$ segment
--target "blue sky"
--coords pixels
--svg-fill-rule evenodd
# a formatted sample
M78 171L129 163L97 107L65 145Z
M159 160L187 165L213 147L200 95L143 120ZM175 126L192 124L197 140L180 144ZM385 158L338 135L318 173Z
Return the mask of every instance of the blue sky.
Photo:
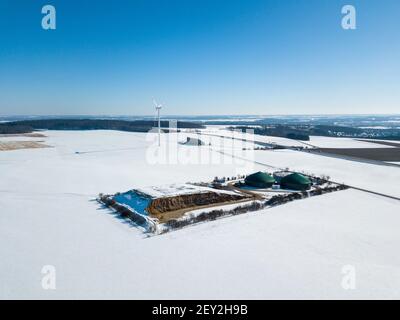
M43 114L104 114L149 115L154 113L152 102L154 96L164 107L163 113L181 115L244 114L280 114L399 113L400 107L400 1L396 0L337 0L230 0L100 1L48 0L42 1L0 0L0 115ZM343 30L341 26L341 7L346 4L353 4L357 10L357 30ZM57 30L46 30L41 29L41 7L46 4L53 4L57 11Z

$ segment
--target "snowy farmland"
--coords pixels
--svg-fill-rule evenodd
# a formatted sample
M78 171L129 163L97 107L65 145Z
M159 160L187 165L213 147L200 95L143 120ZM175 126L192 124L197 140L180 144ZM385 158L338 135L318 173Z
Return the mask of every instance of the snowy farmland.
M292 170L321 175L329 175L333 181L377 192L381 192L396 197L400 197L400 167L379 165L370 163L353 161L304 152L300 152L292 150L268 150L256 151L248 150L239 153L237 148L231 148L230 136L239 139L250 139L256 142L265 142L281 144L284 140L284 145L291 146L298 146L299 141L282 138L255 135L252 137L245 133L236 132L232 134L226 130L219 129L218 136L222 136L229 137L229 139L212 136L212 140L215 145L214 149L218 149L222 145L225 153L231 154L235 157L258 163L261 167L268 168L288 168ZM382 145L345 138L337 138L323 137L311 137L312 144L317 142L319 147L356 148L363 148L367 147L374 148L384 147ZM215 129L208 131L212 134L217 134ZM223 140L226 142L218 142L218 140ZM245 147L249 144L244 143ZM391 163L398 164L396 161Z
M120 219L108 209L102 207L94 200L99 192L113 193L134 188L159 192L169 192L151 188L155 185L183 184L188 182L209 181L216 176L229 176L265 170L265 165L294 169L311 173L331 175L332 180L346 183L353 186L400 197L400 169L393 167L354 162L288 150L264 151L246 151L226 145L194 147L178 145L178 153L188 155L197 148L201 161L178 160L173 163L149 161L148 149L152 142L146 139L146 134L109 131L47 131L43 142L53 148L29 149L0 152L0 298L127 298L148 299L231 298L245 299L288 298L400 298L400 255L398 249L400 242L400 201L352 189L293 202L279 207L192 226L172 233L148 238L129 222ZM53 265L57 272L57 290L43 290L41 284L43 275L41 271L44 265ZM357 281L354 290L345 290L342 286L343 268L350 265L355 268ZM221 160L219 151L229 153L234 156ZM244 159L236 163L235 157Z

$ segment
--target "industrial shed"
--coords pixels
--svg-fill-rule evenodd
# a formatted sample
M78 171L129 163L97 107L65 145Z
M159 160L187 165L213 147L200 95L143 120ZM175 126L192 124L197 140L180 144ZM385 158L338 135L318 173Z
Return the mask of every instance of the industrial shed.
M246 177L245 180L246 185L258 188L270 188L275 183L275 179L269 174L264 172L257 172Z

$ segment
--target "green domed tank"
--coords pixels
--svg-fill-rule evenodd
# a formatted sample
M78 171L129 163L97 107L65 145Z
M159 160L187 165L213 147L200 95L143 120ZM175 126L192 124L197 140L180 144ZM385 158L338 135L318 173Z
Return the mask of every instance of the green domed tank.
M282 178L280 182L281 188L288 189L304 191L310 189L310 188L312 184L311 180L307 177L301 174L297 173L293 173L282 177Z
M275 183L275 179L270 175L268 173L262 172L257 172L246 177L245 180L246 185L258 188L269 188Z

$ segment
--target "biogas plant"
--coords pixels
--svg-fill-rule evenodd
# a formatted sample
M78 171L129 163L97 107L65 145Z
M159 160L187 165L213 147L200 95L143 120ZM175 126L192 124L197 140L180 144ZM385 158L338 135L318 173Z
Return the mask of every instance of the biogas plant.
M139 228L150 234L160 234L178 229L190 225L257 211L294 201L326 193L347 189L347 186L331 182L328 177L318 177L296 172L286 171L266 172L260 171L247 175L220 178L215 177L213 181L192 183L174 184L135 189L112 195L99 194L97 200L114 211L119 215L130 220Z

